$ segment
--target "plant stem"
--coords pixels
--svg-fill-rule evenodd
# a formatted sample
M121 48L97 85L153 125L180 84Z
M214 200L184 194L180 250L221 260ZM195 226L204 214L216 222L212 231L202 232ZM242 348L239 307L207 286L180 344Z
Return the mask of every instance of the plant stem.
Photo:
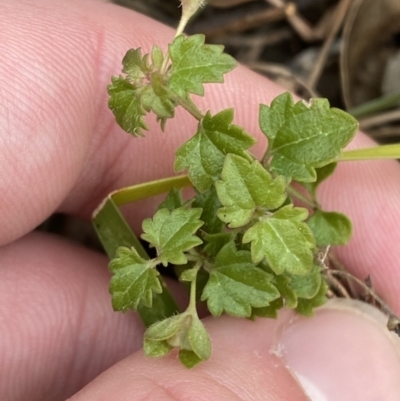
M268 163L270 156L270 150L269 143L267 149L262 158L261 161L262 166L268 171Z
M166 74L168 68L168 64L170 59L169 55L169 51L167 49L167 51L164 58L160 71L161 74L164 75Z
M196 314L197 316L196 303L196 290L197 274L203 262L202 260L198 260L194 267L193 266L193 270L195 270L195 278L191 281L190 292L190 298L189 305L187 309L188 312L192 314Z
M386 95L363 104L354 108L349 109L347 112L357 118L365 117L383 110L399 105L400 101L400 93L396 93L394 94Z
M341 157L338 161L349 161L362 160L385 159L400 159L400 144L391 144L385 145L376 146L372 148L358 149L349 151L345 151Z
M118 206L122 205L161 194L168 192L173 188L178 188L176 189L187 187L191 185L191 183L187 175L180 175L148 182L147 182L117 190L111 193L109 196ZM103 207L103 202L99 208ZM95 216L97 211L93 212Z
M317 202L313 201L312 200L307 198L293 187L292 186L288 186L287 189L288 194L293 196L295 197L306 205L314 209L318 209L321 207L320 206Z
M187 111L195 118L199 121L204 118L204 116L193 102L189 99L185 99L181 97L176 94L171 90L167 88L165 88L167 91L168 95L172 101L173 100L176 103L182 107Z

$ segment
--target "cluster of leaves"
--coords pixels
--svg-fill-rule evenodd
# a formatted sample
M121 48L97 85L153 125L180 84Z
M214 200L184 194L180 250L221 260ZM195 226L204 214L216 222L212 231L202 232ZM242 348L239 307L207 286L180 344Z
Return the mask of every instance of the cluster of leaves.
M351 222L341 213L323 211L317 199L317 188L334 170L342 149L351 141L357 129L357 121L344 112L330 107L326 99L314 99L309 103L302 101L295 103L288 92L279 96L269 105L260 105L259 124L268 141L268 149L260 162L248 150L257 141L242 128L233 124L234 110L227 109L213 115L209 112L203 115L191 99L191 94L204 95L203 83L223 81L223 76L235 66L234 60L224 53L221 46L204 44L204 35L196 35L189 37L177 36L165 54L155 46L150 55L142 55L140 49L129 50L123 61L124 76L114 77L108 91L110 96L109 105L121 127L134 136L142 135L147 126L144 119L146 113L153 111L164 129L166 121L174 116L175 107L182 106L198 120L197 132L176 151L175 168L177 172L186 170L197 194L193 199L184 200L179 190L172 190L153 217L144 221L142 239L156 249L156 258L144 260L134 249L120 248L116 257L109 265L113 275L110 288L115 310L137 309L139 304L152 308L152 295L162 291L157 266L173 266L180 279L190 287L190 303L185 311L154 324L145 332L144 349L148 356L163 356L178 347L181 362L190 368L211 356L211 345L207 332L197 313L196 302L200 300L205 302L211 314L216 317L224 313L242 318L275 317L280 308L287 307L309 316L314 308L324 303L327 288L317 256L319 250L325 246L346 244L351 236ZM293 201L297 196L308 208L295 206Z

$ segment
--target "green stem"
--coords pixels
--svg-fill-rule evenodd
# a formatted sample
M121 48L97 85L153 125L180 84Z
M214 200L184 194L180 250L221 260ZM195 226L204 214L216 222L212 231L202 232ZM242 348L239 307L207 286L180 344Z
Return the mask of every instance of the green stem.
M268 167L270 156L270 149L269 144L267 148L267 149L262 158L261 161L262 166L268 171L269 171Z
M168 67L169 59L170 61L169 51L167 51L164 58L162 65L160 69L160 73L164 76L166 74Z
M172 100L176 103L182 107L187 111L196 119L199 121L204 118L204 116L194 103L189 99L185 99L181 97L176 94L171 90L169 88L165 88L171 100Z
M190 290L190 298L189 305L187 309L188 312L192 314L196 314L197 316L196 301L196 290L197 274L203 262L202 260L198 260L194 267L193 266L193 270L195 270L195 278L191 281Z
M382 145L371 148L361 149L343 152L343 154L339 161L349 161L362 160L385 159L400 159L400 144L392 144L388 145Z
M391 107L398 106L400 102L400 93L396 93L394 94L386 95L363 104L354 108L349 109L348 112L350 114L354 117L357 118L365 117L383 110L385 110Z
M111 193L110 196L117 205L122 205L168 192L173 188L177 188L177 189L190 186L191 183L187 175L181 175L177 176L162 179L148 182L120 189Z
M320 207L320 205L316 202L309 199L302 194L294 188L292 186L288 186L287 189L288 194L296 198L302 202L306 205L314 209L319 209Z

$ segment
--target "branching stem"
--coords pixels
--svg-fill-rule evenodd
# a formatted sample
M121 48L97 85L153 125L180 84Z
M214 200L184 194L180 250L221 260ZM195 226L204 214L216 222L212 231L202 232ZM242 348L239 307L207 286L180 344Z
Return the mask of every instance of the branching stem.
M204 116L194 103L189 99L185 99L181 97L176 94L171 90L167 88L165 88L167 91L168 95L172 101L173 100L176 103L181 106L187 111L196 119L199 121L204 118Z

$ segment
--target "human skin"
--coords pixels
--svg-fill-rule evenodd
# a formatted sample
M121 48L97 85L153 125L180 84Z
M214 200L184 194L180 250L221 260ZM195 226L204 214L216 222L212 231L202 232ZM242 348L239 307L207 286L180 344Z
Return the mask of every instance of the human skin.
M165 134L152 121L146 138L133 139L119 128L107 106L106 86L111 76L120 73L122 57L129 48L140 47L147 52L155 42L165 48L174 31L147 18L108 3L92 0L3 0L0 6L0 47L2 58L0 65L0 222L0 401L57 401L71 397L72 401L101 400L259 400L302 401L307 399L302 388L286 367L287 361L274 351L292 316L285 312L278 320L241 321L227 317L204 320L212 339L214 353L211 360L190 371L180 366L174 354L160 360L146 359L140 349L143 327L135 313L117 314L111 310L108 288L107 258L60 238L31 231L56 210L87 219L103 197L113 189L171 175L174 150L195 131L195 121L182 110L178 110L176 120L168 121ZM396 313L400 313L400 270L397 263L400 258L400 204L400 167L394 160L340 164L334 176L321 186L320 196L325 209L346 212L354 223L354 234L351 243L336 253L351 272L361 278L371 275L374 287ZM199 99L200 108L215 112L231 106L236 110L235 121L260 140L253 153L260 157L266 144L258 126L258 104L270 102L283 89L242 67L227 75L225 85L208 85L205 99ZM141 205L128 214L133 227L140 227L141 218L151 213L151 205ZM350 146L356 148L375 145L361 132ZM368 328L350 323L346 330L354 330L354 336L368 338ZM371 345L378 363L385 359L376 343ZM306 321L319 331L318 320ZM383 399L392 401L389 388Z

